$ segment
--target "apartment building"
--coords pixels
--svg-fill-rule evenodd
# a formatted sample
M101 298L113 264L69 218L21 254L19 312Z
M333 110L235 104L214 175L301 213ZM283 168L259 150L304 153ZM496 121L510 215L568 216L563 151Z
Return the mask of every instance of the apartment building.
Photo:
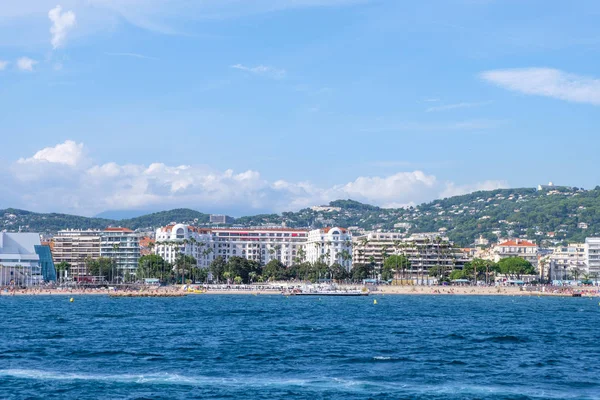
M402 234L394 232L370 232L365 235L353 238L353 263L361 263L366 264L372 261L378 266L382 266L385 256L404 254L410 262L410 270L412 274L424 274L432 268L440 266L448 269L461 268L470 260L469 253L453 247L452 243L447 238L436 233L427 233L415 234L405 238Z
M536 244L526 240L520 239L511 239L502 241L493 248L492 251L494 255L494 261L497 262L504 258L513 257L520 257L530 262L535 267L537 267L540 250Z
M587 270L587 261L585 247L585 243L575 243L565 246L559 246L552 249L552 253L546 257L547 261L546 268L547 273L550 279L555 280L565 280L572 276L574 272L581 273Z
M352 235L347 229L336 227L332 228L324 228L309 231L305 246L306 260L310 262L322 261L328 265L339 263L349 271L352 263Z
M52 253L55 263L66 262L71 265L69 275L75 277L88 275L86 260L102 257L113 259L118 269L126 274L133 274L137 267L140 256L139 235L130 229L118 227L110 227L103 230L61 230L53 239L53 248Z
M127 228L117 227L109 227L100 233L100 257L109 258L113 260L118 270L122 273L124 277L134 275L137 268L140 256L139 234Z
M85 261L87 259L96 259L100 257L100 241L101 231L97 230L60 230L53 239L52 254L55 263L68 262L71 266L68 274L75 277L87 275L87 271Z
M587 237L584 245L585 251L585 255L587 268L586 272L595 277L600 276L600 237Z

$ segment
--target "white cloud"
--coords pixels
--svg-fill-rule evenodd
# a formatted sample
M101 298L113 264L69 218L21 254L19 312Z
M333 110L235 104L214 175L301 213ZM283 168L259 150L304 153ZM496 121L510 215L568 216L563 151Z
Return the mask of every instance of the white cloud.
M446 188L440 193L440 197L443 198L462 195L478 191L486 191L500 189L509 187L507 182L502 180L487 180L487 181L464 185L457 185L451 182L446 183Z
M52 147L48 147L38 151L31 158L22 158L17 161L21 164L34 163L52 163L66 165L74 167L80 163L84 155L84 148L83 143L77 143L71 140L67 140L63 143Z
M187 34L180 31L180 26L187 26L186 22L195 22L208 19L238 18L244 16L290 9L325 7L339 7L368 2L372 0L203 0L199 1L181 0L60 0L64 10L74 10L65 12L61 16L73 11L73 16L64 20L57 31L58 35L66 32L74 26L70 23L76 13L77 35L88 35L101 31L112 30L116 24L126 22L141 28L165 34ZM0 8L0 21L18 21L17 34L13 24L0 24L0 45L4 44L35 45L45 38L47 32L46 28L40 29L49 16L48 10L56 6L58 0L2 0ZM62 39L57 39L56 43L60 45Z
M481 74L481 78L506 89L531 95L537 95L550 97L573 102L593 104L594 105L600 105L600 79L593 78L564 72L560 70L548 68L526 68L522 69L510 69L486 71Z
M107 163L95 164L87 157L83 144L68 140L61 144L43 149L28 158L21 158L8 169L12 179L3 181L12 193L18 194L11 206L42 211L58 211L89 215L112 209L164 209L180 207L191 207L201 210L233 210L239 213L265 212L294 210L339 199L350 198L384 207L395 207L416 204L433 199L476 190L489 189L506 186L506 182L488 181L471 185L460 185L439 180L434 176L419 170L402 172L384 176L361 176L349 182L326 186L321 186L307 181L299 182L265 179L258 171L250 170L238 172L229 169L222 171L203 165L184 165L174 166L161 163L153 163L148 165Z
M33 71L34 66L39 62L37 61L27 57L22 57L17 60L17 66L20 70L25 71Z
M0 71L4 70L8 65L8 62L6 61L0 60Z
M62 12L62 7L59 4L48 12L48 17L52 23L50 30L51 36L51 43L53 48L56 49L62 46L66 39L67 32L73 28L76 22L76 14L72 11Z
M241 64L236 64L231 66L232 68L252 73L257 75L261 75L271 77L277 79L285 77L286 73L285 69L280 69L269 66L260 65L255 67L251 67L245 66Z
M489 101L487 102L464 102L452 104L430 107L425 111L428 112L432 112L452 110L454 109L471 108L476 107L484 105L491 103Z

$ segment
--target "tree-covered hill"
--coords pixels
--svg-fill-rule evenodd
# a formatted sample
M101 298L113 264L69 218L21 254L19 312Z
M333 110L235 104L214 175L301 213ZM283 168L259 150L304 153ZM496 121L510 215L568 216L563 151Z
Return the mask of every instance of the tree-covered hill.
M589 236L600 236L600 187L590 190L557 187L550 190L538 191L532 188L506 189L479 192L437 200L410 208L385 209L351 200L337 200L330 203L330 208L304 209L298 211L242 217L235 220L235 226L247 227L253 226L321 227L334 225L353 228L357 230L397 230L406 234L437 231L445 232L451 240L462 246L468 246L480 235L492 241L502 237L522 237L542 243L552 244L568 241L582 241ZM149 229L175 222L209 226L209 215L188 209L179 209L155 213L120 221L106 219L90 218L61 214L39 214L20 210L0 210L0 230L12 230L35 231L50 233L67 228L99 229L109 226L124 226L133 229Z
M210 216L191 209L177 209L159 212L125 220L115 220L100 218L93 218L64 214L51 213L47 214L32 212L10 208L0 211L0 230L15 231L23 231L47 233L54 233L60 230L69 228L74 229L103 229L109 226L120 226L132 229L152 229L159 226L163 226L173 222L179 222L193 224L207 224Z

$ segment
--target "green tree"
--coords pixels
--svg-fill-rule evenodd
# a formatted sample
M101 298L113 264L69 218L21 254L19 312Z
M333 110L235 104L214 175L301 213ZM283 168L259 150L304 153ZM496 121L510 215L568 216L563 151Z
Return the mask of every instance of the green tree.
M178 282L185 283L186 277L190 277L192 269L197 267L197 260L193 256L180 253L176 256L174 264L176 275L176 279Z
M167 263L160 255L152 254L150 255L145 255L141 257L138 262L138 267L136 271L136 275L138 279L148 278L152 278L163 279L165 270L167 269Z
M332 279L338 281L342 281L346 279L348 279L349 275L348 271L342 265L338 263L333 263L329 268Z
M207 281L208 277L208 272L209 272L207 268L195 268L195 280L198 282L203 283Z
M502 259L498 262L498 266L501 273L508 277L515 277L518 279L520 279L522 275L529 274L534 274L535 270L530 262L520 257L511 257Z
M268 280L281 280L285 278L285 274L286 270L285 266L277 259L272 259L263 267L262 271L262 275Z
M255 272L258 276L262 274L262 268L259 262L253 260L249 260L242 257L234 256L229 258L228 262L226 264L226 272L229 272L229 277L241 277L244 283L249 283L249 277L251 272Z
M59 276L59 280L64 280L67 274L71 267L71 264L67 262L63 261L55 265L55 268Z
M224 274L227 265L222 256L217 256L211 263L209 267L209 269L211 273L213 278L216 282L220 282L222 277L223 278L224 278L223 274Z
M449 278L450 280L465 279L469 279L468 275L466 275L465 271L460 269L455 269L450 273Z
M115 280L119 277L121 277L119 269L114 268L113 259L105 257L101 257L96 259L87 259L86 261L87 269L89 274L95 277L100 277L106 281L111 282Z
M465 271L464 276L471 280L472 279L475 283L478 281L485 281L487 285L490 281L490 277L500 270L496 262L479 258L475 258L471 261L466 263L463 269Z
M388 280L394 278L395 273L402 271L409 268L411 264L409 260L403 253L399 255L389 255L384 262L382 273L382 280Z
M354 263L351 272L352 279L356 281L361 281L369 278L370 274L370 269L368 265L369 264L358 263Z

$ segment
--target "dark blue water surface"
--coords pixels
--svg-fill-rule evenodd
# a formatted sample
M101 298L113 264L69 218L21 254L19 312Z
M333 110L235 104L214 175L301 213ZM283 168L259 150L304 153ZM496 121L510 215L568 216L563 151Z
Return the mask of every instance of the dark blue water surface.
M358 298L310 298L274 296L198 296L179 298L109 298L101 296L78 296L72 304L64 296L0 297L0 399L50 398L69 399L179 399L202 398L252 399L393 399L400 398L423 399L600 399L600 299L576 298L423 296L374 296Z

